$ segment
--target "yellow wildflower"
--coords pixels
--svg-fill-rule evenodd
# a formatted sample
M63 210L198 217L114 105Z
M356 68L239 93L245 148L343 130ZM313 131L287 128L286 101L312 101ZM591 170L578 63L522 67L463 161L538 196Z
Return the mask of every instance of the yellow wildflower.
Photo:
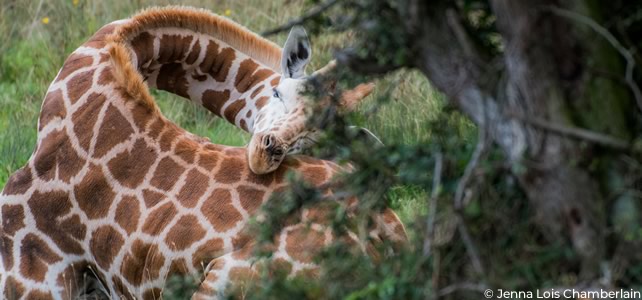
M230 16L232 13L231 9L227 9L224 11L224 15L226 16Z
M72 0L72 3L74 6L78 6L79 2L79 0Z
M50 20L49 19L48 17L44 17L43 19L42 17L42 23L44 24L48 24Z

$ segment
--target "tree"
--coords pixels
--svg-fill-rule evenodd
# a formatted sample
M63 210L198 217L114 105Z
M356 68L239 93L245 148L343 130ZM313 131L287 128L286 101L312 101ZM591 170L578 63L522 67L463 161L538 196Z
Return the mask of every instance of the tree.
M355 31L354 45L335 53L338 62L361 74L385 74L401 68L417 69L429 79L432 85L447 97L448 102L478 126L479 134L478 144L457 189L453 189L454 209L459 212L466 203L463 191L472 172L489 151L499 149L501 165L518 183L526 197L541 236L550 244L569 244L576 259L561 272L579 277L573 283L584 287L602 284L607 287L639 285L639 278L621 265L640 265L641 257L636 253L641 245L638 192L640 181L640 115L642 108L642 95L638 84L642 76L639 66L642 59L635 50L642 46L642 3L634 1L552 0L495 1L461 0L456 1L386 0L330 0L313 6L309 13L283 27L299 24L329 26L336 31ZM474 248L468 252L473 262L480 259Z

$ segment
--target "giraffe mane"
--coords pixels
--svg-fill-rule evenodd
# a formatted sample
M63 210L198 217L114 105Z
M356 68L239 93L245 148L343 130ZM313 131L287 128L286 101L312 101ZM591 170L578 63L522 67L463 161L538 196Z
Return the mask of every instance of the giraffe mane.
M116 82L121 89L124 89L123 92L140 103L154 114L160 114L160 111L155 101L154 97L150 94L148 85L144 82L144 78L132 64L131 53L129 49L124 44L112 42L110 44L109 51L111 59L112 70L112 74Z
M282 51L279 46L244 27L224 17L215 14L207 10L183 6L170 6L168 7L155 7L144 9L129 19L127 23L121 25L106 39L111 57L113 69L112 73L117 83L124 88L126 93L153 111L158 111L154 98L150 95L149 89L142 76L132 62L129 42L140 33L152 29L172 27L188 29L200 33L209 35L228 44L232 47L274 70L280 70L280 64Z

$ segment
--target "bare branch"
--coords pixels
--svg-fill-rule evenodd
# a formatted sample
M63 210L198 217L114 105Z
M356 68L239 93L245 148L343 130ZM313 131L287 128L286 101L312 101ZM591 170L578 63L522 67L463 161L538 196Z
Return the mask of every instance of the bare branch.
M506 113L510 117L512 117L537 127L562 135L598 144L620 150L628 151L632 146L626 141L607 135L581 128L573 127L569 127L558 124L551 123L550 121L534 117L529 117L515 111L510 111Z
M463 200L466 188L471 177L478 165L480 159L485 152L488 145L487 135L488 127L488 112L484 103L482 111L483 115L483 121L478 130L478 142L472 156L465 169L464 173L460 179L457 188L454 199L454 204L456 220L458 224L457 226L461 237L467 252L472 262L473 267L477 273L481 275L485 273L483 265L477 249L470 235L461 212L465 202Z
M428 216L427 221L427 232L424 240L423 251L423 256L430 256L432 244L432 241L434 237L434 222L436 213L437 205L437 199L439 194L441 183L441 177L443 161L443 156L441 152L437 152L435 156L435 165L434 169L433 176L432 190L430 199Z
M487 136L487 131L484 126L483 126L478 129L479 131L479 139L475 149L470 160L465 169L464 173L459 181L455 194L454 203L456 210L461 210L463 207L463 200L468 183L473 173L477 167L480 159L485 152L488 145Z
M261 35L266 37L272 35L289 30L294 26L301 25L308 20L316 17L320 15L327 10L339 2L338 0L329 0L317 6L316 6L309 11L303 15L297 18L292 20L285 24L277 27L270 30L264 31Z
M625 59L627 63L625 74L625 80L633 93L639 109L642 111L642 93L639 87L633 77L633 73L635 66L635 59L631 52L627 49L605 28L590 18L572 11L556 7L550 7L550 10L555 14L572 20L584 24L588 26L607 40Z
M465 246L469 256L472 262L473 267L477 273L481 275L485 274L485 270L481 261L479 253L470 235L467 227L461 214L459 211L456 215L458 223L458 229L463 242Z

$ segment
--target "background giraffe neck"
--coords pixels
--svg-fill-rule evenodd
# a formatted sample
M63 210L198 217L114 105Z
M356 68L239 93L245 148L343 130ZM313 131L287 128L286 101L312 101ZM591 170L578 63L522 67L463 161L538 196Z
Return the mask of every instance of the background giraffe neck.
M148 29L129 38L128 44L133 51L132 61L150 87L166 91L194 101L243 130L252 132L258 111L269 101L273 87L277 85L280 79L280 74L259 61L232 47L226 42L208 35L199 33L189 29L173 27Z

